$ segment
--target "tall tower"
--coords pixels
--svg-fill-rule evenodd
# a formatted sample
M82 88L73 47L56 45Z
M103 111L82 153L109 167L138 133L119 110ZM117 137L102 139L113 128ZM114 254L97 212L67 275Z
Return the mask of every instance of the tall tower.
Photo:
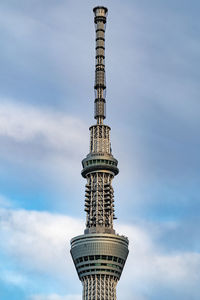
M119 171L117 167L118 161L112 156L110 141L110 127L104 124L105 114L105 106L106 102L105 97L106 86L105 79L105 32L107 12L107 8L103 7L94 7L94 20L96 31L96 57L95 86L94 117L96 120L96 124L90 127L90 152L82 162L83 169L81 174L87 181L85 193L86 228L83 235L77 236L71 240L71 253L79 278L83 285L83 300L116 300L116 286L122 272L128 253L128 239L115 233L113 226L113 219L116 219L114 213L114 193L112 185L112 181L114 177Z

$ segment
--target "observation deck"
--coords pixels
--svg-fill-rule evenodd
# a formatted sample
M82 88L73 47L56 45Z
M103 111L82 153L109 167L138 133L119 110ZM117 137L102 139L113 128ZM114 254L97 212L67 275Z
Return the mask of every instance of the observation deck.
M82 280L85 276L102 274L112 276L119 280L128 254L128 240L126 237L113 234L100 234L93 234L81 235L76 237L71 240L71 252L76 269L80 280Z

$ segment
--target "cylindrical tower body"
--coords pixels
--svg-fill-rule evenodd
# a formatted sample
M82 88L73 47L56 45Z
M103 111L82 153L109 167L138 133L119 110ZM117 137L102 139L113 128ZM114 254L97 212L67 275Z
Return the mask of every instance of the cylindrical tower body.
M96 59L95 82L94 88L95 90L95 110L94 114L97 124L90 127L90 152L82 162L83 169L82 176L87 180L85 194L86 228L83 235L75 237L71 241L71 253L79 278L83 285L83 300L116 300L116 287L117 283L120 278L128 253L128 240L126 237L117 235L113 227L113 220L115 219L114 208L114 191L112 185L112 181L114 177L119 171L117 166L118 162L113 156L111 151L110 136L110 127L102 123L105 118L105 106L106 102L105 97L106 84L105 79L105 29L107 13L107 8L103 7L94 7L94 20L96 31Z

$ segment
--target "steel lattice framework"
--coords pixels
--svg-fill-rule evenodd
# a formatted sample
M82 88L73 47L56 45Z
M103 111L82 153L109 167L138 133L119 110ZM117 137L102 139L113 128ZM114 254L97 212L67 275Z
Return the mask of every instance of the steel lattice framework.
M105 106L106 102L105 97L106 86L105 77L105 29L107 13L107 8L98 6L94 8L94 21L96 29L96 57L95 86L94 117L97 121L96 125L90 126L90 152L82 162L83 167L82 176L87 179L85 194L86 228L83 235L73 238L71 242L71 253L79 278L83 285L83 300L116 300L116 287L117 283L120 278L128 253L128 239L115 233L113 226L113 220L115 219L114 208L114 193L112 185L112 181L114 177L119 171L117 167L118 162L112 155L110 139L110 127L104 124L105 114Z
M83 299L85 300L92 299L96 300L103 299L116 299L116 289L117 281L115 277L102 275L89 275L91 276L86 276L83 281Z

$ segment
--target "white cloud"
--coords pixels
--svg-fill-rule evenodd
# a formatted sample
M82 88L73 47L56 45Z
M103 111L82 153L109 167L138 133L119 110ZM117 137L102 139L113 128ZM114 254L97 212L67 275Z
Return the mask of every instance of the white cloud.
M56 215L45 212L41 212L20 210L1 210L1 228L0 232L1 238L1 250L5 251L8 255L15 259L18 264L22 265L25 270L47 274L61 282L65 280L73 285L74 281L76 285L80 284L77 277L69 252L70 248L70 239L74 236L83 232L84 226L82 221L66 216ZM155 225L146 224L146 227L138 225L122 225L118 227L119 231L126 234L129 238L130 242L130 252L126 266L119 285L119 296L125 295L123 291L126 291L126 299L133 299L129 296L133 294L140 299L150 299L149 291L160 287L169 288L175 291L181 291L182 293L186 290L196 296L198 293L197 289L200 276L200 254L193 252L179 252L169 253L156 242L156 235L162 235L162 228L157 229ZM57 296L44 296L40 295L32 299L50 299ZM56 300L61 298L54 298Z
M160 244L156 242L156 238L164 233L165 228L165 224L158 229L156 225L146 223L148 224L142 226L119 226L119 231L124 232L128 235L130 243L130 252L122 279L119 285L119 295L123 295L125 290L130 289L127 292L127 299L133 299L129 296L134 292L136 296L142 296L146 299L155 299L150 295L153 295L152 291L158 293L161 286L163 289L171 289L171 293L178 292L184 295L185 292L189 293L195 297L200 296L197 288L200 278L200 253L191 251L185 252L178 251L168 252L167 249L162 249Z
M53 111L13 102L5 99L0 99L0 140L1 144L0 155L0 160L5 168L7 173L12 177L14 173L8 173L12 170L7 166L11 163L13 167L17 167L18 178L25 183L28 174L34 175L36 180L40 174L45 174L45 178L51 178L55 183L55 187L59 185L65 187L67 181L73 183L73 179L80 171L80 161L88 151L89 146L88 133L88 128L84 122L77 118L61 112ZM18 167L20 163L20 168Z
M0 279L8 284L16 286L23 286L28 284L28 279L22 274L18 272L11 270L3 270L3 269L1 270Z
M1 210L1 236L4 241L2 244L4 250L15 259L19 259L24 266L32 271L48 273L57 277L70 277L73 266L71 258L69 254L70 244L70 239L74 236L83 232L84 226L82 222L73 218L60 215L56 215L45 212L41 212L20 210L16 211L8 210Z
M1 98L0 111L0 137L10 138L17 143L32 143L36 140L38 144L42 144L48 147L57 150L61 150L66 151L70 150L71 152L79 150L86 142L83 137L87 132L87 126L79 119L57 111L52 112L42 109L38 109L32 106L27 106L10 102L9 102Z

